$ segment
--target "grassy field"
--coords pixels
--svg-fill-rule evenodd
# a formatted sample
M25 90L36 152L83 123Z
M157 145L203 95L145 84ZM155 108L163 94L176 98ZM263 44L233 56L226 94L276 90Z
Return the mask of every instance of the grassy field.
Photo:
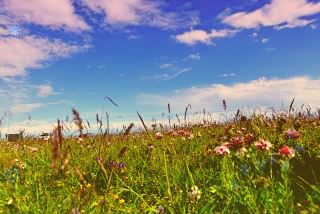
M55 131L54 139L47 142L29 138L17 143L0 142L0 213L178 213L320 213L320 112L301 111L297 112L290 111L274 112L268 115L256 114L246 117L239 112L235 117L223 122L205 121L186 126L181 124L171 128L161 125L150 127L140 132L132 132L129 127L118 135L98 135L80 140L73 138L63 138L60 125ZM80 116L74 113L75 121L81 132L82 126Z

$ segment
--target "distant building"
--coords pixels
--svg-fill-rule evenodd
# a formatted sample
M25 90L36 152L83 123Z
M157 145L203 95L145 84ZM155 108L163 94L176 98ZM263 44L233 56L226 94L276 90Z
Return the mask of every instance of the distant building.
M38 138L39 140L43 140L48 141L50 138L51 140L52 134L53 133L42 133Z
M10 142L16 142L22 140L23 140L23 134L21 133L17 134L7 134L5 135L7 140Z

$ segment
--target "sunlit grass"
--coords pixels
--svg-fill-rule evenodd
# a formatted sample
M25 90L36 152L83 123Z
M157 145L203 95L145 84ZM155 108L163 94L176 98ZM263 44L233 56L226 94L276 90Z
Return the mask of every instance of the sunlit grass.
M99 135L79 141L73 138L62 139L56 134L54 140L47 142L30 138L18 143L1 142L0 147L0 212L9 213L139 213L147 212L154 213L275 213L311 212L315 213L320 211L320 114L301 111L289 114L255 115L246 118L240 114L226 122L216 123L206 121L188 126L177 126L171 130L164 125L152 131L135 133L130 134L130 129L124 130L123 134L113 135Z

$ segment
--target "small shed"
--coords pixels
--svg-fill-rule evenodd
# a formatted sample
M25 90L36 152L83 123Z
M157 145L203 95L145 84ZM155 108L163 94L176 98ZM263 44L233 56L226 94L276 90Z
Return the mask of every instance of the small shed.
M17 134L7 134L5 135L7 140L9 141L7 142L16 142L22 140L23 140L23 134L21 133Z

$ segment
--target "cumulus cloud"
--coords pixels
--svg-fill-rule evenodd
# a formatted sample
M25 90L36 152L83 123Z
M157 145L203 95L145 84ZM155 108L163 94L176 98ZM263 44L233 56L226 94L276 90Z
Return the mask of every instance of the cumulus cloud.
M320 83L320 79L312 79L308 77L293 77L286 79L269 79L263 78L244 83L238 83L230 85L216 84L204 87L194 87L175 91L170 94L165 95L153 94L143 94L139 95L138 99L141 105L160 106L164 106L169 103L179 109L183 109L186 105L191 104L194 109L200 110L204 108L215 110L221 110L221 102L224 98L227 101L229 110L244 107L252 108L262 106L269 106L273 107L280 106L283 102L289 104L293 97L295 97L295 104L301 104L310 105L314 107L320 106L319 87Z
M191 46L199 43L208 44L213 44L213 40L218 38L231 37L238 31L236 30L232 30L228 29L216 30L214 29L209 32L202 30L192 30L175 36L175 40L178 42L186 44Z
M89 48L89 45L80 45L68 43L62 41L58 39L53 39L55 40L34 36L25 36L21 38L13 37L0 37L0 77L9 77L26 76L27 72L27 69L36 69L43 68L46 63L58 58L68 57L70 54L79 52Z
M307 25L315 21L315 19L307 19L307 17L320 13L320 2L311 2L307 0L272 0L271 3L267 4L260 8L250 12L240 12L228 15L222 18L223 22L237 28L256 28L262 26L273 26L277 29L289 28L300 27Z
M13 19L21 23L30 23L48 27L54 29L58 29L62 28L68 31L90 30L90 28L83 19L75 13L75 9L72 3L72 0L63 0L55 1L54 3L50 0L26 0L22 3L18 0L5 0L2 2L0 2L0 12L3 11ZM8 19L3 19L3 23L5 20L8 24Z
M140 0L82 0L82 2L94 12L105 16L104 20L107 25L137 25L144 24L158 27L166 29L178 28L187 23L189 26L197 23L198 17L197 13L191 12L181 15L175 12L165 12L162 8L162 4L156 1Z

